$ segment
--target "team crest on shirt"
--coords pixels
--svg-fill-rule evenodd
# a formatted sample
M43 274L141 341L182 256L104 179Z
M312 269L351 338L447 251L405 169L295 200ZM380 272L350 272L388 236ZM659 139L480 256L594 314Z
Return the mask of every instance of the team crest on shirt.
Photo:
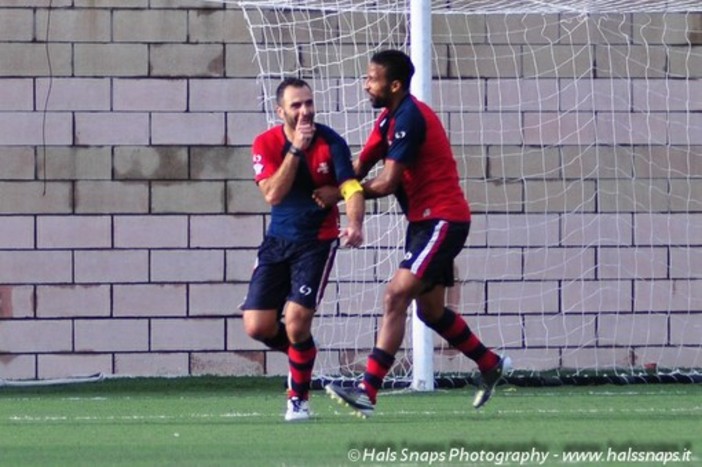
M262 157L260 154L256 154L252 156L253 164L253 169L256 176L260 175L264 169L264 165L262 163Z
M330 170L327 162L321 162L318 166L316 170L317 173L328 174Z

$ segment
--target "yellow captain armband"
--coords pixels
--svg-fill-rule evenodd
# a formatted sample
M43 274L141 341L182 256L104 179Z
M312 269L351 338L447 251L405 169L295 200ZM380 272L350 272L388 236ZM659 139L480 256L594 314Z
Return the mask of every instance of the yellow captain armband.
M341 184L340 188L340 192L345 201L348 201L350 197L359 192L363 193L363 188L359 182L355 179L350 179Z

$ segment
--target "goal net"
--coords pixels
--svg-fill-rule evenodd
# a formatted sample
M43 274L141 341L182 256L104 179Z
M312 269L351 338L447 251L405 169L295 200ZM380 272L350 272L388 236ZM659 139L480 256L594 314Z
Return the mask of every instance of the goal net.
M369 55L380 49L397 48L407 51L421 40L431 40L432 104L447 129L473 215L470 237L456 264L458 281L446 299L488 346L511 356L515 369L527 374L594 375L613 374L642 375L697 374L702 364L702 104L702 8L698 1L661 1L575 0L559 2L513 1L432 1L431 38L409 37L409 2L345 0L232 1L244 11L255 47L270 125L276 124L274 90L282 77L294 75L308 79L315 94L318 121L329 124L345 137L357 155L376 117L362 88ZM382 317L383 290L403 254L405 223L393 199L368 202L364 248L339 252L334 275L315 319L314 334L320 350L316 367L318 377L359 377ZM476 369L471 361L434 338L434 375L469 375ZM396 381L406 381L413 370L410 326L392 374Z

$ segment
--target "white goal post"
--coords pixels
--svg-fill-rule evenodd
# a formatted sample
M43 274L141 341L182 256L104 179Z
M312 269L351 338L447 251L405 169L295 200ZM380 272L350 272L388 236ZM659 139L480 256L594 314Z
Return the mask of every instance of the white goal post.
M411 85L411 92L419 99L431 105L432 101L431 87L432 83L432 60L431 39L432 35L431 12L431 2L427 0L415 0L411 2L410 17L410 38L418 38L412 41L410 51L412 60L416 70ZM430 391L434 390L433 339L432 333L416 315L416 305L413 301L411 318L412 326L412 350L411 354L412 362L412 379L411 388L417 391Z
M249 25L269 124L276 124L273 90L282 77L296 74L310 81L315 93L318 119L342 133L357 154L376 118L361 88L367 62L372 52L391 47L409 51L418 70L412 89L419 98L430 103L445 123L474 215L468 244L457 262L459 281L447 299L488 345L511 355L515 368L528 373L546 372L698 373L702 363L702 137L702 6L699 1L677 0L470 1L232 0L244 13ZM334 277L313 325L319 352L316 373L320 378L358 378L382 315L382 289L401 257L405 224L392 199L369 202L364 249L339 253ZM408 324L406 340L392 373L397 380L421 390L431 390L438 376L474 372L474 365L419 325Z

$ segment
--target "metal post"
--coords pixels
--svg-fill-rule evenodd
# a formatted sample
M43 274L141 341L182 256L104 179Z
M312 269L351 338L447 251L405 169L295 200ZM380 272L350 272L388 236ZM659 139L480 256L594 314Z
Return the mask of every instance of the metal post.
M410 53L415 69L415 74L412 80L411 89L412 94L422 101L431 105L432 95L431 89L432 81L432 46L431 39L432 31L431 0L411 0L410 15ZM433 333L418 319L416 311L416 302L412 303L412 355L413 363L411 388L417 391L434 391L433 350Z

